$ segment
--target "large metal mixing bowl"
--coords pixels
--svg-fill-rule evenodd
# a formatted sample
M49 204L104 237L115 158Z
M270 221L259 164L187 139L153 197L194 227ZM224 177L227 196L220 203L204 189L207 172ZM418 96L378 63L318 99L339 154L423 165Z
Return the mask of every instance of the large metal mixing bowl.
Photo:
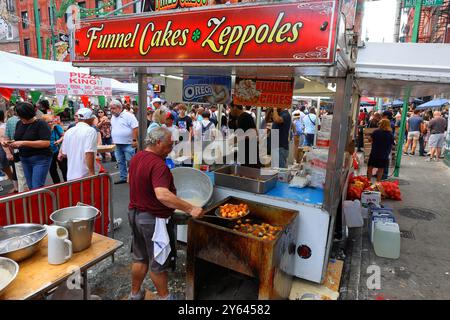
M17 224L0 227L0 256L6 257L18 262L19 262L33 255L38 249L40 243L46 235L47 233L45 226L38 224L29 224L25 223L23 224Z
M0 257L0 270L6 270L7 278L5 279L0 279L0 296L2 295L4 291L12 282L16 277L18 273L19 269L19 265L14 261L13 260L8 258ZM4 272L0 272L1 275Z
M199 170L193 168L187 167L179 167L171 170L172 174L174 178L174 183L177 190L177 196L182 199L196 206L201 207L205 206L210 200L212 196L213 192L213 185L209 177L203 172ZM179 211L175 211L176 213L180 213Z

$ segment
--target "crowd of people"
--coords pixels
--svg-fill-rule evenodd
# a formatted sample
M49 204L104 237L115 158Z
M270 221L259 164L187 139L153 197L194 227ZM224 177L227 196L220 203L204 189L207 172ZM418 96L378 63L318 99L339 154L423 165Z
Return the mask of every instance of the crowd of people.
M438 161L442 156L442 152L445 142L445 134L447 130L448 118L448 111L444 107L444 111L420 110L411 105L406 116L406 123L405 134L402 138L404 142L403 155L410 156L417 156L426 157L427 162ZM379 128L371 134L372 149L369 158L367 176L371 180L374 168L377 168L377 180L388 179L389 159L393 147L398 143L402 116L400 108L394 115L394 109L367 112L366 108L361 108L358 119L359 128L358 137L358 151L363 151L364 141L363 132L364 128Z
M129 162L136 153L138 136L137 103L129 104L115 98L105 107L91 105L81 108L72 115L68 107L62 113L55 115L48 100L42 100L34 104L30 102L20 102L8 108L6 113L0 110L0 169L13 183L12 194L45 186L48 173L54 184L83 177L100 171L102 167L101 163L109 160L117 163L120 175L116 184L127 183ZM183 103L169 103L156 97L147 108L147 133L156 128L166 127L171 133L172 140L175 144L186 139L199 139L208 143L215 140L219 134L225 137L233 130L241 129L245 132L255 130L256 135L257 113L255 108L231 104L226 106L220 115L217 105L187 105ZM287 167L290 140L294 140L294 161L299 160L296 152L300 146L312 146L320 121L315 109L304 106L295 106L292 113L286 109L263 108L260 121L261 127L266 132L268 154L270 154L270 141L272 129L279 130L278 147L272 151L280 167ZM245 137L245 154L240 158L235 158L243 165L261 167L258 156L255 162L250 153L249 138ZM115 151L110 153L98 153L97 145L115 145Z

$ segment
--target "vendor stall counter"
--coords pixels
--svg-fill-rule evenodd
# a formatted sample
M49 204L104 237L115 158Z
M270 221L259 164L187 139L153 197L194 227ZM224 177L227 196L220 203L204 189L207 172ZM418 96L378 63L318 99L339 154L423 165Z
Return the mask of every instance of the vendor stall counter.
M278 181L275 187L266 194L257 194L219 186L215 186L211 203L217 203L230 196L264 204L269 204L284 209L296 210L298 213L295 223L297 232L294 236L296 246L295 253L295 262L286 268L285 272L300 278L319 283L321 282L323 268L326 266L325 261L328 230L330 226L330 215L322 209L323 199L323 190L308 187L300 189L296 188L292 188L286 183ZM178 240L183 242L187 242L187 225L179 225L177 230ZM207 174L214 183L214 173L208 172Z

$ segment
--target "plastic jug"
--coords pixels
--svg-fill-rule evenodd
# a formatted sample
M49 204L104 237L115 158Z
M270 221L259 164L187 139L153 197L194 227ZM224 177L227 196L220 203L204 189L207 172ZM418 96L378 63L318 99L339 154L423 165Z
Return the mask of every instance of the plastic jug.
M369 226L368 224L370 237L371 238L371 242L373 243L374 229L375 223L378 222L396 222L396 220L394 216L392 211L388 211L385 210L381 211L373 211L369 221Z
M364 224L364 222L361 211L362 209L361 204L362 203L358 200L351 201L347 200L343 202L343 211L347 227L351 228L354 227L362 227Z
M62 264L69 260L72 256L72 242L68 239L69 235L68 231L66 228L59 226L54 225L50 226L46 226L48 235L48 263L54 265Z
M398 223L388 222L379 222L375 222L374 234L374 238L373 242L374 250L377 256L387 258L394 259L398 259L400 256L400 231Z

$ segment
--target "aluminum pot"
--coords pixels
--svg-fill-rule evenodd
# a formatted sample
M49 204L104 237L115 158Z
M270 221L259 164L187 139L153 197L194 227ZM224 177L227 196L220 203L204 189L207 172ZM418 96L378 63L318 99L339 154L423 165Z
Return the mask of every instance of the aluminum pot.
M72 242L73 252L77 252L82 251L90 247L94 230L94 226L96 218L101 216L101 212L97 208L90 206L79 205L77 206L69 207L57 210L50 215L51 221L56 225L64 227L69 231L69 238Z
M22 224L17 224L0 227L0 256L6 257L18 262L19 262L33 255L38 250L40 243L48 233L44 225L24 223Z
M0 268L4 271L6 271L7 277L7 278L0 282L0 297L6 289L14 280L16 278L19 271L19 265L13 260L8 258L2 257L0 257Z

